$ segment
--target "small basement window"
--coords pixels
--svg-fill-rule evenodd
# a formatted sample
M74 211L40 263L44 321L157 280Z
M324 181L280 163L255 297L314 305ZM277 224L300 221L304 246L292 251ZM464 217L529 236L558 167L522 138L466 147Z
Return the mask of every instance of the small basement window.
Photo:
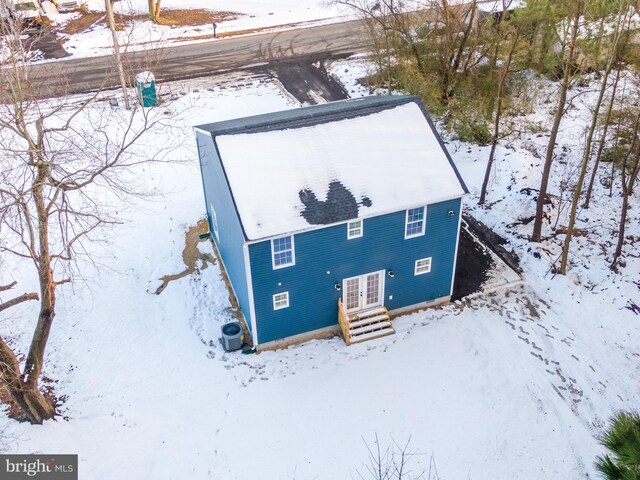
M416 260L415 265L415 275L419 275L429 273L431 270L432 257L428 257L428 258Z
M421 236L425 234L425 213L426 207L418 207L420 208L408 209L406 212L405 239Z
M273 269L277 269L293 265L295 265L295 257L293 236L288 236L271 240Z
M289 292L282 292L284 293L280 293L273 295L273 306L274 310L277 310L289 307Z
M347 226L348 228L348 239L353 239L358 238L363 236L363 220L355 220L357 221L348 222Z

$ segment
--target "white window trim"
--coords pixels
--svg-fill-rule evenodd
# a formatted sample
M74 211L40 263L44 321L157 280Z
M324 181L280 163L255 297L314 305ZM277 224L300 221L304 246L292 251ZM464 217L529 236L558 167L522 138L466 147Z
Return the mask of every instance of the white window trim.
M210 208L212 219L213 232L218 242L220 242L219 228L218 225L217 215L214 208L212 204L210 204Z
M290 267L295 265L295 252L294 235L287 235L271 239L271 248L272 266L273 270ZM291 242L292 262L287 264L277 265L275 264L275 260L274 241L282 238L286 238L291 237Z
M417 207L406 209L405 217L404 236L405 239L415 238L417 237L424 236L426 231L427 207L428 206ZM408 218L409 220L409 211L419 208L423 208L422 231L419 233L411 235L407 235L407 228L409 223ZM416 221L411 223L417 223Z
M432 257L429 257L425 258L416 260L414 270L414 276L430 273L432 268ZM418 265L420 261L421 262L427 261L428 259L428 270L418 271L419 267Z
M362 218L357 220L347 222L347 236L348 240L359 238L363 236L363 222ZM355 224L353 223L359 223L360 225L359 230L360 230L359 234L355 235L351 235L351 224Z
M284 292L278 293L273 295L273 309L276 310L284 309L289 307L289 292L287 291L288 292ZM276 297L282 296L284 295L286 299L286 305L277 306L277 302ZM279 300L282 301L284 300Z

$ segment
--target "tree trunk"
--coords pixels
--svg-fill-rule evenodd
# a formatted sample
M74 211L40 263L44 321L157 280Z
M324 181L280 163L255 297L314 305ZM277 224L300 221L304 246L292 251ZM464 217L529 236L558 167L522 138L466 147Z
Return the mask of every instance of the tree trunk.
M502 112L502 99L506 82L508 77L513 55L519 38L519 33L516 31L512 44L507 57L504 63L502 73L499 81L496 102L496 108L494 124L494 129L491 148L488 163L486 169L478 204L482 205L485 203L488 184L495 156L499 135L499 128Z
M440 81L440 91L441 102L444 106L448 100L449 86L451 75L451 62L453 54L451 47L453 43L453 38L451 14L447 0L442 0L442 18L446 31L446 39L442 42L444 50L440 53L438 61L439 65L438 70Z
M623 176L623 200L619 226L618 240L610 268L615 271L617 271L617 262L622 253L622 249L624 245L626 227L627 215L629 204L629 199L640 169L640 159L636 156L636 162L633 170L628 179L628 183L626 183Z
M476 0L473 0L469 6L469 23L464 30L462 39L454 56L449 59L449 64L447 67L450 73L447 76L445 95L445 100L447 100L453 96L453 91L454 87L452 79L455 79L460 65L465 48L469 38L470 33L473 28L474 24L476 8ZM464 22L465 15L460 19Z
M38 246L39 252L37 260L41 302L39 316L21 378L21 389L24 393L24 399L34 408L40 411L40 421L53 417L54 413L53 406L46 407L41 395L38 390L38 381L42 370L46 346L55 314L55 283L51 266L51 257L49 243L49 213L46 206L43 189L47 176L46 168L43 161L37 168L37 175L32 191L32 195L36 208L38 223Z
M594 165L585 197L585 200L583 204L583 208L588 209L589 207L591 197L595 179L604 148L607 136L609 124L611 120L612 113L620 77L621 68L618 68L616 72L616 76L613 84L611 96L605 116L602 134L600 138L598 148Z
M109 27L111 31L115 58L119 75L124 100L127 111L131 108L130 106L127 88L127 83L126 76L120 53L120 48L117 36L113 11L111 3L111 0L105 0L106 14Z
M472 1L469 7L469 23L464 30L462 39L452 63L452 70L455 75L459 67L470 33L473 28L475 18L476 6L476 0L472 0ZM463 22L466 16L465 14L462 20Z
M544 212L544 205L547 192L549 178L560 124L564 114L567 94L571 78L571 71L574 61L580 18L582 14L584 4L583 0L579 0L572 21L571 34L568 54L565 61L563 80L560 89L560 95L548 144L540 187L536 207L536 211L532 235L530 240L533 242L540 242L541 238L542 224Z
M623 196L622 209L619 224L618 240L611 264L610 266L611 270L617 271L617 263L620 256L621 255L624 242L626 225L628 206L628 197L629 197L627 189L623 187Z
M600 109L606 92L608 79L614 64L616 55L617 43L614 43L612 54L602 77L600 89L596 103L592 115L592 121L588 131L582 163L578 181L573 193L571 210L561 258L560 273L565 275L567 267L569 251L576 219L578 206L591 155L591 151L594 134L597 126Z
M155 23L159 23L161 10L161 0L148 0L149 12L149 16L151 20Z
M18 362L13 352L7 345L5 341L0 336L0 381L8 390L12 398L20 408L28 420L34 424L40 424L45 420L53 417L55 413L54 407L42 393L37 388L33 388L23 382L20 377Z
M617 271L617 262L621 254L624 243L629 197L640 169L640 160L636 153L635 163L632 170L627 177L627 167L629 158L633 154L638 142L638 134L640 130L640 114L637 115L635 122L633 140L628 152L623 161L621 168L621 175L623 195L623 200L619 226L618 240L612 261L610 267L612 270Z
M489 65L489 71L493 71L497 68L497 64L499 53L499 51L501 34L502 14L491 27L494 29L495 39L496 37L496 43L490 58Z
M160 21L161 13L161 0L156 0L155 9L155 20L154 18L155 23L158 23Z

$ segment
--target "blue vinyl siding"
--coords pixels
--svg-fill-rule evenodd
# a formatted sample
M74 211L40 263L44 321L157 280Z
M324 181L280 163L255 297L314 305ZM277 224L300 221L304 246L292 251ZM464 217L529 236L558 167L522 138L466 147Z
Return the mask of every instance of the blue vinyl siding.
M233 202L217 152L211 135L196 130L196 134L208 219L211 232L224 264L226 270L243 314L249 328L251 328L248 287L245 266L243 247L245 238ZM211 204L216 213L218 230L220 241L214 236L213 220Z
M335 289L336 282L342 286L343 279L381 270L393 270L394 278L385 275L384 305L391 310L450 295L461 204L460 198L427 206L426 235L405 239L405 211L364 219L363 237L347 240L347 223L294 235L295 265L274 270L272 266L271 244L269 240L248 245L249 250L258 335L260 343L271 341L337 324L337 301L343 292ZM414 276L415 260L432 257L431 273ZM273 294L289 292L289 307L273 311ZM449 217L448 211L454 211L455 215Z

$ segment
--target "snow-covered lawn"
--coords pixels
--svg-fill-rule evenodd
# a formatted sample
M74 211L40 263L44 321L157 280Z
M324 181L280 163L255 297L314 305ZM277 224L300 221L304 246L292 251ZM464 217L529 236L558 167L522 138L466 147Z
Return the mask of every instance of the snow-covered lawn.
M208 0L163 0L162 11L167 13L171 10L202 10L211 12L193 25L157 25L144 18L129 22L119 34L121 44L129 50L148 49L154 47L164 47L187 40L210 40L214 37L212 23L205 17L216 16L218 12L227 12L235 14L217 21L216 33L218 37L234 34L245 34L266 29L292 28L299 24L308 25L342 21L348 18L349 13L345 9L330 5L324 0L284 0L272 1L242 0L212 2ZM80 32L69 34L59 32L58 36L67 52L75 57L86 57L112 54L112 43L111 34L100 15L92 25ZM122 0L114 4L114 13L140 17L148 14L148 0ZM77 20L82 14L78 12L59 14L51 2L45 2L44 10L56 29L64 26L67 22ZM85 4L90 13L104 13L105 4L103 0L85 0Z
M411 448L425 454L413 458L414 471L428 467L433 454L441 480L550 479L576 480L595 477L592 462L601 449L596 438L608 416L616 409L637 407L640 397L640 318L624 307L629 298L638 302L639 259L629 256L621 275L607 269L610 236L620 204L618 197L609 198L599 182L592 209L580 215L600 219L590 235L576 239L570 276L562 277L548 273L551 258L558 256L561 237L538 246L525 241L530 226L508 226L519 217L533 214L535 202L520 189L538 185L541 160L531 153L545 144L546 136L525 135L500 148L487 211L474 207L488 150L451 141L448 146L472 192L466 203L476 216L505 236L522 259L525 282L437 309L395 319L396 335L347 348L339 337L257 355L225 354L216 341L220 324L231 318L228 296L216 264L168 285L161 295L153 295L161 276L182 271L181 256L185 230L204 216L204 203L191 125L296 106L272 84L260 80L240 79L242 85L216 85L212 79L170 86L180 97L162 109L178 112L172 131L179 148L171 155L185 162L148 168L139 174L162 194L151 201L138 200L122 206L121 217L128 222L114 231L107 251L95 245L100 264L84 266L85 282L61 287L60 302L47 356L46 375L56 380L55 392L66 397L61 418L36 427L0 418L12 452L79 453L81 479L343 479L355 477L368 458L364 441L371 443L376 433L383 443L411 441ZM36 305L23 305L0 323L0 333L26 345ZM569 146L568 162L578 160L585 107L578 101L564 124L561 143ZM21 291L33 289L32 265L8 263L0 274L0 285L18 274ZM340 62L331 69L349 82L367 67L360 62ZM638 213L632 209L628 234L640 236ZM146 143L152 144L167 132L157 132ZM355 96L365 89L347 86ZM543 103L535 120L544 119ZM201 250L212 252L206 241ZM638 256L638 247L626 249Z

